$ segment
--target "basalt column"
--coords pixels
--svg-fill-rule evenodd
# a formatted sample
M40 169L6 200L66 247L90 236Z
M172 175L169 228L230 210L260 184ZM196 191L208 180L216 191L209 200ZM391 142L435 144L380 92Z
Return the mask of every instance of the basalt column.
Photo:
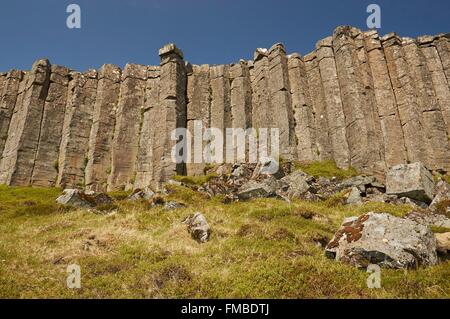
M446 125L437 100L430 71L428 67L426 58L414 39L403 39L403 46L405 55L411 71L411 75L415 83L417 99L426 141L424 146L426 151L427 159L425 163L429 169L434 169L443 168L449 171L450 167L450 155L448 139L446 132Z
M448 34L438 36L435 38L433 42L438 51L443 68L444 72L445 73L448 85L450 86L450 33L446 33Z
M262 49L260 48L255 51L254 56L253 65L250 70L252 93L252 127L257 129L262 128L266 128L277 127L272 117L270 97L269 86L269 78L268 74L269 70L269 62L267 49Z
M268 79L271 112L271 118L273 119L275 127L279 128L279 143L280 153L284 158L293 159L293 156L296 152L296 143L294 123L288 71L288 61L286 55L284 46L281 44L275 44L270 49L268 53L269 66Z
M42 115L50 81L50 64L48 60L39 60L34 63L23 92L23 96L20 100L21 103L16 105L11 121L0 167L0 183L11 185L30 185L32 172L40 135Z
M182 52L173 44L169 44L160 49L159 54L161 59L160 68L160 90L159 103L155 113L155 143L153 151L154 165L154 176L153 180L157 187L163 182L166 181L176 174L181 175L186 174L186 166L183 161L186 157L186 149L182 147L176 152L176 145L186 146L181 135L175 134L174 130L178 128L186 128L187 115L186 112L186 69ZM171 155L178 155L177 157Z
M92 121L92 117L95 103L97 90L97 72L94 70L90 70L84 73L70 72L71 81L69 82L68 95L62 133L58 163L58 176L56 185L63 188L72 187L85 187L85 171L88 160L87 155Z
M153 174L153 168L155 164L155 159L153 155L153 149L156 139L160 133L155 131L157 114L159 102L159 96L160 66L149 66L147 72L147 77L145 93L145 103L143 111L141 130L139 142L139 147L136 164L136 178L134 188L143 188L152 184Z
M203 159L203 151L208 145L208 141L202 139L205 132L210 126L210 111L211 97L209 73L209 66L205 65L199 66L195 65L188 71L187 84L187 128L192 136L190 157L190 161L186 166L188 176L201 175L204 173L205 163L205 159Z
M346 119L344 116L343 104L341 98L341 91L338 78L335 59L332 46L332 36L318 42L316 46L316 51L322 82L326 108L326 114L328 122L329 137L331 142L333 157L338 167L345 168L349 167L350 163L350 157L349 146L347 142L346 131Z
M290 56L289 55L288 64L291 94L293 113L295 125L295 131L297 146L296 158L301 162L317 160L317 155L315 151L315 140L314 117L311 98L306 75L305 65L299 54L294 54Z
M211 127L219 129L225 138L226 128L231 128L231 116L230 91L231 91L229 75L229 66L227 65L210 66L210 82L211 96L210 117L211 115L210 123ZM224 142L223 153L225 157L225 144Z
M423 37L419 37L418 40L419 44L424 55L430 72L433 85L440 108L445 120L447 128L447 133L450 137L450 88L447 77L444 71L443 65L439 54L436 48L433 43L433 37L429 36L425 36Z
M11 120L19 91L19 84L23 77L23 72L16 70L12 70L6 74L5 74L0 77L1 81L0 96L0 154L2 154L6 140L7 140L8 134L9 125Z
M416 88L409 72L408 66L402 46L402 40L394 34L389 34L382 39L385 54L389 72L393 87L400 118L404 134L405 146L407 153L407 160L412 163L415 162L426 162L426 157L424 143L425 143L422 124L420 118L419 109L416 98Z
M231 91L231 96L230 100L231 106L231 127L240 130L246 130L252 126L252 98L250 78L250 72L246 61L241 60L238 64L235 64L230 67ZM228 146L233 148L235 159L238 163L241 159L237 157L239 152L239 145L236 144L236 139L233 138L233 144ZM245 150L248 150L247 146Z
M93 114L93 120L89 140L89 148L87 156L88 160L86 168L86 188L95 191L107 191L107 182L108 176L111 171L111 153L115 123L115 118L120 90L121 69L116 66L110 64L106 64L99 70L97 94Z
M406 152L403 132L397 107L394 93L389 75L387 64L378 33L375 31L371 31L364 34L364 42L367 54L368 62L373 82L374 97L381 128L381 133L384 150L384 159L387 167L391 167L406 162Z
M314 116L314 123L316 139L316 143L314 151L318 160L332 160L332 149L329 137L328 123L326 109L325 99L323 89L321 76L316 53L316 51L305 56L304 59L306 72Z
M368 138L368 155L369 171L379 176L383 176L384 178L386 168L383 139L381 127L381 123L376 103L376 99L374 89L374 82L365 45L364 34L358 29L352 28L353 38L356 52L355 53L356 58L355 61L356 76L360 84L363 102L362 106Z
M122 80L120 88L120 94L116 116L111 158L111 173L108 179L108 191L127 189L132 189L135 179L135 167L139 143L139 137L142 120L141 115L144 109L145 101L145 91L147 75L147 67L133 64L127 64L122 74Z
M67 94L69 79L69 70L65 67L53 65L51 68L50 84L43 112L40 137L33 170L31 184L46 187L55 185L58 173L58 159L67 98Z

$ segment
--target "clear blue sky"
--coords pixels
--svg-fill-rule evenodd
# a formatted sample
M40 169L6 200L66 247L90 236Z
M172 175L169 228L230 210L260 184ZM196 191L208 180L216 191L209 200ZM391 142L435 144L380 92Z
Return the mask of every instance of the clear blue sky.
M450 0L368 0L221 0L28 0L2 0L0 6L0 71L6 71L12 68L29 69L33 61L46 56L52 63L64 65L76 70L83 71L89 68L97 68L105 63L112 63L122 67L128 62L152 65L159 65L158 50L165 43L174 42L184 51L186 60L196 64L206 63L215 64L235 62L241 58L250 59L256 47L268 47L277 42L283 42L289 52L309 53L314 47L316 41L331 34L337 25L352 25L366 30L367 5L374 2L382 6L382 27L380 34L395 31L403 36L412 36L450 32ZM82 11L82 29L72 31L66 27L66 6L71 3L80 4Z

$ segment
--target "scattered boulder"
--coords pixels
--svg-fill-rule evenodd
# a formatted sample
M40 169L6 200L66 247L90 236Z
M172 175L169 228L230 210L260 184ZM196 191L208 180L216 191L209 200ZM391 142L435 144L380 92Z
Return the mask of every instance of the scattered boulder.
M279 163L275 159L267 157L260 160L253 172L252 179L256 179L260 176L272 176L276 178L276 179L280 179L284 177L286 175L285 174Z
M307 183L312 178L300 170L292 173L284 177L280 181L281 188L280 192L285 196L290 199L295 198L299 198L303 195L310 190L311 186Z
M339 184L339 188L342 189L351 188L356 187L360 192L361 193L365 193L366 191L366 187L370 187L383 188L383 185L376 183L376 178L373 176L356 176L351 178L350 178L343 181Z
M346 204L353 205L362 204L362 198L360 189L358 187L354 186L351 190L346 200Z
M56 199L56 202L62 205L66 205L71 206L82 208L93 208L97 206L104 205L109 205L113 204L112 198L107 195L103 193L98 193L90 192L86 193L80 190L76 189L64 189L63 194Z
M446 255L450 254L450 232L446 232L446 233L435 234L437 245L437 249L438 253L445 255Z
M254 198L261 198L272 197L276 195L277 187L277 181L272 178L267 178L267 179L260 181L251 180L244 184L238 191L237 196L240 200L248 200Z
M438 208L439 204L445 201L449 201L450 203L450 186L446 181L442 180L441 180L436 183L435 190L435 196L433 200L430 205L430 209L432 210L436 210Z
M174 210L184 208L185 206L184 204L176 202L177 201L169 201L164 204L164 210Z
M191 234L192 238L201 243L204 243L208 241L211 233L210 227L206 219L203 214L202 214L198 212L186 218L183 222L184 223L188 226L188 232Z
M386 193L389 195L395 195L399 197L407 197L422 202L429 203L433 200L434 186L433 177L429 171L419 162L412 164L403 164L392 167L386 174Z
M436 246L436 239L430 229L411 220L400 218L384 213L380 214L376 213L369 213L359 217L345 220L341 227L326 247L326 256L333 259L345 262L357 267L365 268L370 264L377 264L384 267L391 268L415 268L422 265L434 265L437 263Z
M414 211L409 214L405 217L416 222L423 225L450 228L450 219L446 216L441 214L437 214L432 211L426 210L421 210L417 211Z
M134 191L129 198L129 200L134 201L142 199L147 200L148 200L152 199L155 195L155 193L148 187L146 187L142 189L138 189L134 190Z

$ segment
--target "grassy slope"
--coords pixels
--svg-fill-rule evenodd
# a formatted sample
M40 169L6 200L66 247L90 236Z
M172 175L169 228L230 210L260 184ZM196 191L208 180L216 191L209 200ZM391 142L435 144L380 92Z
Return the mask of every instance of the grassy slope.
M87 211L62 209L54 203L60 189L16 188L0 187L0 297L89 298L170 298L230 298L369 298L450 297L450 270L449 263L415 271L382 270L382 289L371 290L366 287L367 272L324 258L323 250L317 247L316 240L330 238L339 226L344 216L355 215L372 210L385 211L400 215L408 211L408 207L395 207L383 204L372 204L357 208L298 202L290 204L282 201L270 199L224 205L217 199L207 200L186 188L178 187L171 197L189 204L187 208L175 211L164 211L159 208L151 208L143 202L119 201L117 213L106 215L97 215ZM191 239L181 221L187 215L198 210L204 213L213 230L211 241L205 244L199 244ZM72 263L80 264L82 272L82 289L72 290L66 288L66 266ZM321 217L313 220L301 217L313 212Z

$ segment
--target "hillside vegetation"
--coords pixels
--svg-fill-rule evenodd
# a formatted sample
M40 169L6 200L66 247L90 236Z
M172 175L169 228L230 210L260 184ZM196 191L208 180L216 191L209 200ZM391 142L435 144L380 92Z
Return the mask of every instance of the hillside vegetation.
M448 261L437 266L413 271L382 270L382 289L368 289L366 283L368 273L326 258L320 246L330 239L345 216L357 215L370 211L382 211L401 216L409 210L408 206L396 206L385 204L367 204L357 208L334 206L327 203L294 202L290 204L276 199L263 199L222 205L220 198L207 199L185 187L171 186L173 193L168 197L187 204L186 208L168 211L160 207L152 207L144 201L132 202L125 200L123 193L116 194L117 206L101 212L63 208L54 203L61 190L33 188L0 188L0 297L8 298L244 298L450 298L450 269ZM203 245L192 240L181 220L195 211L203 212L212 228L211 240ZM81 268L81 289L66 288L67 268L68 264L78 264Z

